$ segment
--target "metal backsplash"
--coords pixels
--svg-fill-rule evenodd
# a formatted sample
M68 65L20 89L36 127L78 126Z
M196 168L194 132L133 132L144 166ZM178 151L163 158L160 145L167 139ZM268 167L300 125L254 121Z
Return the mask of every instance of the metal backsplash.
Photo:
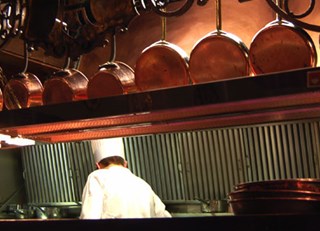
M276 124L266 124L253 126L225 128L190 132L163 134L158 134L125 138L126 157L130 168L133 172L149 182L162 199L167 201L174 200L215 199L225 199L236 183L272 179L299 178L320 178L319 164L320 150L320 121L296 121ZM90 142L83 142L40 145L23 148L23 162L28 201L32 204L53 204L78 203L81 198L82 189L87 176L94 168Z
M76 204L78 203L81 197L81 192L88 174L94 169L92 156L89 143L87 142L68 143L39 145L34 146L24 147L22 151L22 158L24 169L24 173L28 204L45 205L53 205Z

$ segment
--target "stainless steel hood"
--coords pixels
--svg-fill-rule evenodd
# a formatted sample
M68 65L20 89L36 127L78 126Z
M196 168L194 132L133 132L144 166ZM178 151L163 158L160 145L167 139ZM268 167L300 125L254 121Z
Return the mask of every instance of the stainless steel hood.
M13 137L21 137L31 139L40 142L49 143L68 142L118 136L122 137L151 134L200 130L221 127L238 126L271 122L320 118L320 68L316 68L309 68L252 77L247 77L203 84L123 95L119 96L36 107L26 109L8 110L0 112L0 133L9 135Z

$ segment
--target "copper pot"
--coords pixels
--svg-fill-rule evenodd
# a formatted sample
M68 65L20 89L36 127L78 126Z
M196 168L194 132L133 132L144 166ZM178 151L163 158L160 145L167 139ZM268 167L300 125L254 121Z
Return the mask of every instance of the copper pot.
M3 70L0 66L0 111L2 111L4 107L4 101L3 92L5 85L7 82L6 76L4 75Z
M3 93L0 87L0 111L4 110L3 109L4 104Z
M189 60L191 78L193 83L199 83L206 82L229 79L238 77L247 76L251 74L248 56L248 49L241 39L235 35L224 31L221 28L221 0L216 0L216 25L217 29L215 31L211 32L196 42L190 54L190 62Z
M88 78L84 74L78 70L73 68L65 69L56 72L48 79L44 83L44 90L42 96L43 102L45 105L69 102L83 100L87 99L87 92L86 90L88 82Z
M262 198L252 198L238 199L230 200L229 202L233 212L235 215L254 214L320 214L320 200L317 198L304 198L298 197L294 198L282 197L275 197L271 198L266 197Z
M88 79L89 80L87 88L87 92L88 98L98 98L126 94L134 92L138 92L135 83L134 72L132 68L126 64L122 62L118 61L113 61L115 62L105 64L100 67L98 72Z
M246 190L247 191L251 191L272 190L296 190L311 191L315 192L320 193L320 179L312 178L298 178L296 179L290 179L268 180L262 181L248 182L240 183L234 186L235 190L238 191Z
M142 91L181 86L189 85L190 81L189 64L188 65L189 58L185 51L178 46L165 40L165 34L166 22L165 17L162 17L162 36L161 40L154 43L149 46L143 50L141 54L138 58L136 62L135 69L135 78L136 84L139 90Z
M235 214L292 214L301 213L305 214L310 213L320 213L320 180L313 178L298 178L294 179L282 179L240 183L234 186L235 190L229 193L229 202L234 213Z
M40 106L43 104L42 99L43 86L41 82L35 74L29 73L19 73L9 80L5 86L3 94L4 96L4 103L7 109L12 110L10 109L27 108L35 106Z
M310 67L315 67L317 64L317 54L315 46L312 39L306 31L283 19L277 15L277 19L269 23L255 35L249 49L249 57L250 63L255 74L261 74ZM280 8L283 2L279 2Z
M119 95L131 93L138 91L135 82L134 70L128 65L124 63L119 61L115 61L116 51L116 39L115 32L113 32L112 37L111 49L109 61L99 67L99 71L89 78L89 81L87 87L87 92L88 98L98 98Z

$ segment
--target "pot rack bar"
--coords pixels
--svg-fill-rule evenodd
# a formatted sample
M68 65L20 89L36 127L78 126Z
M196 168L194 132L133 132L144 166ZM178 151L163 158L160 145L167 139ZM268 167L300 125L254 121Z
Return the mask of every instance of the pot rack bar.
M0 133L14 137L18 137L30 139L40 142L49 143L67 142L112 137L121 137L174 132L190 131L235 126L242 126L256 124L297 120L314 119L320 118L320 68L308 68L256 76L250 76L202 84L143 92L104 98L92 99L67 103L48 105L22 109L0 111Z

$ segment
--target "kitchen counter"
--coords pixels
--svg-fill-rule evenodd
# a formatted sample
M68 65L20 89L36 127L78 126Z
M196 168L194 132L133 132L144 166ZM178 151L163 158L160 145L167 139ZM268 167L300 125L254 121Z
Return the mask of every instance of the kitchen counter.
M280 230L284 231L289 230L297 230L301 229L310 231L319 230L319 226L320 214L304 214L300 215L257 215L229 216L231 215L221 216L193 217L161 218L147 219L116 219L94 220L62 219L47 219L43 220L39 219L34 219L16 220L12 219L8 220L0 220L0 230L16 230L21 229L37 231L48 229L55 229L90 230L130 230L134 229L139 231L144 230L162 230L183 230L195 228L198 230L244 230L248 231L253 230L270 230L275 231Z

